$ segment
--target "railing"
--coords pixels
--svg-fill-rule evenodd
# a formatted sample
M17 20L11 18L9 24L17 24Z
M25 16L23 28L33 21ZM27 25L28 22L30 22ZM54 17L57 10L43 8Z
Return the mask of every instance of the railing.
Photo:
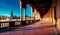
M11 27L20 26L25 25L32 24L40 20L28 20L24 21L16 20L11 20L9 21L0 21L0 28L4 28Z

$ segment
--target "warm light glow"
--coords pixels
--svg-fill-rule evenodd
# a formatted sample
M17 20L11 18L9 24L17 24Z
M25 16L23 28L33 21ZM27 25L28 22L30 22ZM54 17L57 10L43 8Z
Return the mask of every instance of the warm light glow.
M60 27L60 19L57 19L57 26Z
M34 8L34 13L33 13L36 20L40 19L40 16L39 12L35 9Z
M51 17L52 18L48 17L46 18L41 19L45 22L52 22L50 23L55 24L55 19Z

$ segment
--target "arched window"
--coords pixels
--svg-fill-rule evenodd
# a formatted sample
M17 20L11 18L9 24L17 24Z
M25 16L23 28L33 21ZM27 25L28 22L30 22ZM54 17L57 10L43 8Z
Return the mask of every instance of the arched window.
M32 8L28 3L26 6L26 15L28 16L32 16L33 15L32 11L33 13Z

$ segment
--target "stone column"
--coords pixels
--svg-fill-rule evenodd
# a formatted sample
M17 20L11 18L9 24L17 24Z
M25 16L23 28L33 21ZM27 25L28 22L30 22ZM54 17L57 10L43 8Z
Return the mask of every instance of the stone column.
M57 26L60 30L60 0L57 0L57 5L56 8L57 6L56 10L57 20Z
M56 8L57 6L56 10L57 18L60 18L60 0L57 0L57 4Z
M34 14L35 20L40 20L41 19L40 16L39 12L35 9L34 10Z
M24 7L24 22L26 19L26 9Z
M21 0L19 0L20 4L20 22L22 19L22 5Z
M34 22L36 18L35 14L36 16L36 9L34 9Z
M34 18L32 17L34 16L33 13L33 8L31 6L31 12L30 23L33 23Z

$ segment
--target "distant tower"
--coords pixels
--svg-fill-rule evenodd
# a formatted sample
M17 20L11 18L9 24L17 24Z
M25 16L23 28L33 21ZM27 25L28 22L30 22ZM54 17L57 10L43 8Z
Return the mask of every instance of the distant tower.
M11 10L11 15L9 16L13 17L13 10Z
M13 10L11 10L10 19L13 19L14 15L13 17Z

